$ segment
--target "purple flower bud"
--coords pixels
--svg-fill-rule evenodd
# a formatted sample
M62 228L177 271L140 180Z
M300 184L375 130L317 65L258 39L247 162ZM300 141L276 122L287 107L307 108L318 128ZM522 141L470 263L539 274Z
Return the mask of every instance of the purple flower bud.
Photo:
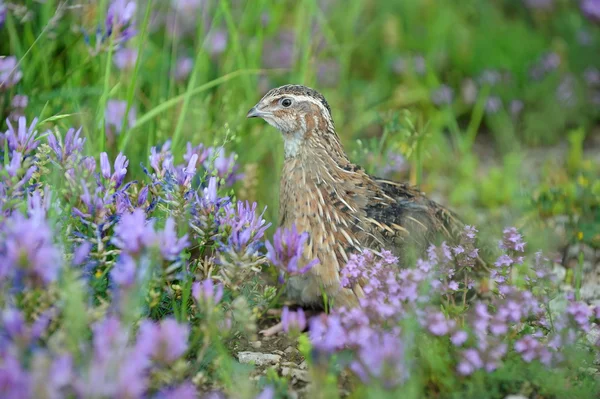
M113 268L110 273L112 279L119 287L126 288L132 288L136 281L136 276L137 266L135 260L131 256L125 255L121 255L118 261Z
M186 352L189 334L189 328L187 325L179 324L175 319L167 318L158 323L147 320L141 323L137 344L138 348L146 348L141 351L149 350L148 355L157 361L166 364L172 364Z
M108 155L106 152L102 152L100 155L101 172L103 177L108 180L111 176L111 167L108 159Z
M453 91L450 87L446 85L442 85L431 93L431 101L437 106L445 105L449 105L452 103L454 95Z
M113 60L118 69L123 70L129 70L133 69L136 63L138 56L138 50L131 48L124 48L117 50L113 56Z
M0 284L3 278L17 274L24 273L29 283L34 284L49 284L56 280L62 264L60 252L53 244L54 234L44 219L37 217L26 218L16 211L6 222L4 229L4 246L0 245Z
M290 311L286 305L282 311L281 320L284 330L287 334L291 331L295 331L302 332L306 328L307 324L305 314L301 308L294 312Z
M308 233L298 233L295 225L290 229L286 229L278 228L273 238L273 244L267 240L265 244L267 248L267 259L275 266L280 269L281 273L286 273L290 275L294 275L303 274L319 263L318 258L307 262L303 267L299 267L299 262L303 260L303 254L306 241L309 239Z
M82 163L84 168L90 173L94 173L96 169L96 162L94 158L90 156L86 156L88 157L84 157Z
M139 207L143 206L143 204L145 204L148 198L149 188L149 186L144 186L140 191L138 194L137 205Z
M198 393L196 387L190 382L187 382L175 387L161 390L158 394L154 399L198 399ZM206 396L203 396L203 399L206 399Z
M16 56L5 56L0 58L0 92L5 91L16 85L21 79L23 75L21 71L18 68L18 64Z
M188 236L186 234L180 238L178 238L175 230L175 222L173 218L168 218L163 231L157 232L156 237L157 243L161 252L163 259L168 260L176 260L180 254L189 244Z
M105 114L106 130L114 134L120 134L122 129L123 121L126 117L127 103L126 101L110 100L107 102ZM130 128L136 123L136 113L134 108L130 108L127 117L127 122L126 126Z
M179 57L176 63L175 70L174 74L177 81L182 81L187 79L193 69L194 61L191 57Z
M204 43L205 48L211 56L215 56L219 55L225 51L227 46L228 40L228 33L224 30L218 29L210 32L207 36Z
M131 213L124 214L115 228L115 236L112 241L118 247L128 254L135 255L141 252L141 250L152 245L156 239L153 221L146 222L146 216L143 210L138 208Z
M105 23L106 33L107 36L113 36L113 42L119 44L128 40L136 34L135 25L135 17L137 6L135 1L125 0L112 0L108 9Z
M27 126L25 117L20 117L18 120L17 128L15 129L9 120L6 120L9 129L3 134L4 140L7 142L9 151L17 151L25 155L26 155L35 150L40 143L36 137L38 132L35 128L39 119L35 118L34 119L28 128Z
M582 0L580 6L582 11L584 15L593 21L600 22L600 2L597 0Z
M213 280L209 278L201 282L195 282L192 287L192 295L199 303L203 304L208 307L217 305L221 300L223 296L223 285L220 283L215 286Z
M274 387L269 385L264 388L263 391L256 396L255 399L274 399L275 397L275 391Z
M453 345L458 346L460 346L466 342L468 338L468 333L462 330L459 330L452 334L450 339Z
M92 247L92 244L86 241L85 241L76 248L73 255L73 265L78 266L84 263L88 257Z

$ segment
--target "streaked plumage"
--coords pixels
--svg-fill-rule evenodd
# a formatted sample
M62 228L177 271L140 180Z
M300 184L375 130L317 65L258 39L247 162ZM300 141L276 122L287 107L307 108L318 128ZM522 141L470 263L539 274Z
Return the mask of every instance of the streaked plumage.
M321 262L306 275L292 279L289 286L291 298L305 304L320 304L324 291L335 306L352 306L362 294L360 285L348 290L340 287L339 273L351 254L368 248L374 250L389 249L404 260L412 248L420 255L437 236L454 237L463 226L451 212L429 199L422 193L406 184L394 182L370 176L360 167L350 162L335 131L331 110L324 97L313 89L297 85L287 85L269 91L248 113L248 117L260 117L281 131L284 139L285 157L280 186L280 225L288 228L295 224L299 231L306 231L311 235L305 252L305 262L317 258Z

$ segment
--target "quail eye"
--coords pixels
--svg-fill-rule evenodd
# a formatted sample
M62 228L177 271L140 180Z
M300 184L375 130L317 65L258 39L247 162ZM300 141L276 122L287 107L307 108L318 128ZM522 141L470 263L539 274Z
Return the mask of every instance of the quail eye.
M283 99L281 103L283 107L290 107L292 103L291 99L287 98Z

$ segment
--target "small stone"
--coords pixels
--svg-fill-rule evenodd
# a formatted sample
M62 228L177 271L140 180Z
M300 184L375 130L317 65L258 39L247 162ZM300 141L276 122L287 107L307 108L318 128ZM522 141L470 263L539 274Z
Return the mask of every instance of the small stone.
M245 351L243 352L239 352L237 355L239 362L243 364L253 364L257 366L271 365L279 363L281 359L281 355L256 352Z
M301 364L300 362L299 368L303 370L306 370L307 368L307 363L305 359Z
M294 378L299 381L308 382L310 381L310 376L308 372L306 371L295 368L287 367L282 367L281 372L282 376L288 376Z
M250 342L251 346L256 349L258 349L262 346L262 342L260 341L254 341Z
M273 350L273 354L274 353L278 355L283 356L286 354L283 351L279 350Z
M504 398L505 399L529 399L525 396L521 395L509 395Z
M297 351L294 347L290 346L289 346L283 351L287 354L289 354L296 353Z

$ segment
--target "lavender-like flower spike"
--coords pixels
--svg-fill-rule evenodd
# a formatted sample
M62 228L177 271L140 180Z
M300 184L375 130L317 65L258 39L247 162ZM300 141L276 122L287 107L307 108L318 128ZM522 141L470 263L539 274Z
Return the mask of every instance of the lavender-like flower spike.
M308 233L298 233L295 225L290 229L286 229L278 228L273 238L273 244L267 240L265 244L268 250L267 255L268 260L275 266L280 269L282 275L286 273L290 275L296 275L303 274L319 263L318 258L310 261L302 267L298 266L302 258L305 244L309 237Z

